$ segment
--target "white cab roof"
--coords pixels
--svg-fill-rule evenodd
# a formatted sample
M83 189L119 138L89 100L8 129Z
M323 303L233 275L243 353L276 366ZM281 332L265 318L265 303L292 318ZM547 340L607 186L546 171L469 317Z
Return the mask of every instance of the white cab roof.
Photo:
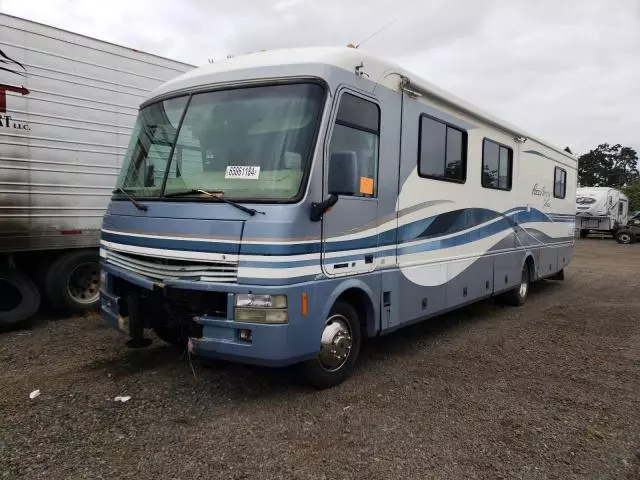
M258 52L222 60L192 70L164 84L159 90L163 93L171 91L174 84L177 90L187 83L193 86L200 84L204 85L215 83L217 74L255 68L302 64L324 64L354 72L357 65L363 64L362 70L367 74L369 79L377 83L382 83L385 77L391 74L401 75L410 79L411 83L418 86L424 91L445 102L455 106L480 119L488 121L516 134L529 138L575 161L575 157L556 146L547 143L504 121L500 120L433 84L407 71L398 65L375 56L359 49L344 47L308 47L304 48L273 50Z

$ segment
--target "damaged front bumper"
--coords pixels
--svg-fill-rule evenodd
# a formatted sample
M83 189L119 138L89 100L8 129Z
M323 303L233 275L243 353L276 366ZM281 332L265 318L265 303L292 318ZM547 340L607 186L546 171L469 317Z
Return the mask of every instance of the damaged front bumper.
M281 288L231 284L203 284L199 282L178 280L168 281L161 285L155 284L147 279L104 264L105 282L101 295L101 314L107 325L133 337L139 327L137 320L130 315L127 298L116 295L111 287L115 278L131 286L133 291L154 292L168 299L180 294L199 295L225 295L227 307L213 315L194 312L191 318L202 327L202 335L189 337L188 346L190 352L200 356L268 366L284 366L317 356L323 324L322 320L311 315L302 315L300 300L303 293L310 298L311 284L288 286L284 292ZM289 300L288 309L288 323L278 324L263 324L237 321L234 317L235 295L242 293L250 293L257 291L270 294L285 294ZM315 311L310 300L309 312ZM146 313L142 307L141 316Z

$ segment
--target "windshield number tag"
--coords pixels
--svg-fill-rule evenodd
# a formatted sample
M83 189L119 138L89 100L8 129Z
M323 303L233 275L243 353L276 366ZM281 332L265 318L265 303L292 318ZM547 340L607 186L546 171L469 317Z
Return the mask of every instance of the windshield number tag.
M226 166L225 179L258 179L260 172L260 166Z

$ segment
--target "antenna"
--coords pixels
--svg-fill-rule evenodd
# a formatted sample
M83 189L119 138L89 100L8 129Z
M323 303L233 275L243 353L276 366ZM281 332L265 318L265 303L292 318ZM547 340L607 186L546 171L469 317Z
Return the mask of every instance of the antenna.
M381 28L371 34L355 45L352 47L358 49L360 46L374 37L380 34L386 30L394 24L397 20L397 18L396 18ZM354 44L350 44L348 45L352 45Z

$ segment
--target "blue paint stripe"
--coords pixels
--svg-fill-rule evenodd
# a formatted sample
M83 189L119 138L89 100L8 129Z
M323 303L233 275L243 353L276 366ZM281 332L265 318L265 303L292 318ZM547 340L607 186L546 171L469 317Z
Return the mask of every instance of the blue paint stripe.
M389 230L362 238L351 240L327 242L325 246L326 252L343 252L371 248L390 247L405 243L422 239L433 239L473 228L495 219L503 217L498 221L463 234L462 238L480 239L484 232L489 232L501 225L511 228L511 219L520 224L532 222L573 222L573 216L562 214L547 214L532 208L528 210L524 207L516 207L501 213L486 209L476 208L447 212L413 222L395 229ZM261 244L247 244L210 241L206 242L187 240L129 236L125 233L111 233L102 231L102 240L136 246L172 250L180 250L215 253L268 256L285 256L311 254L319 254L322 250L322 243L318 241L307 243ZM442 245L450 245L458 236L441 240Z

